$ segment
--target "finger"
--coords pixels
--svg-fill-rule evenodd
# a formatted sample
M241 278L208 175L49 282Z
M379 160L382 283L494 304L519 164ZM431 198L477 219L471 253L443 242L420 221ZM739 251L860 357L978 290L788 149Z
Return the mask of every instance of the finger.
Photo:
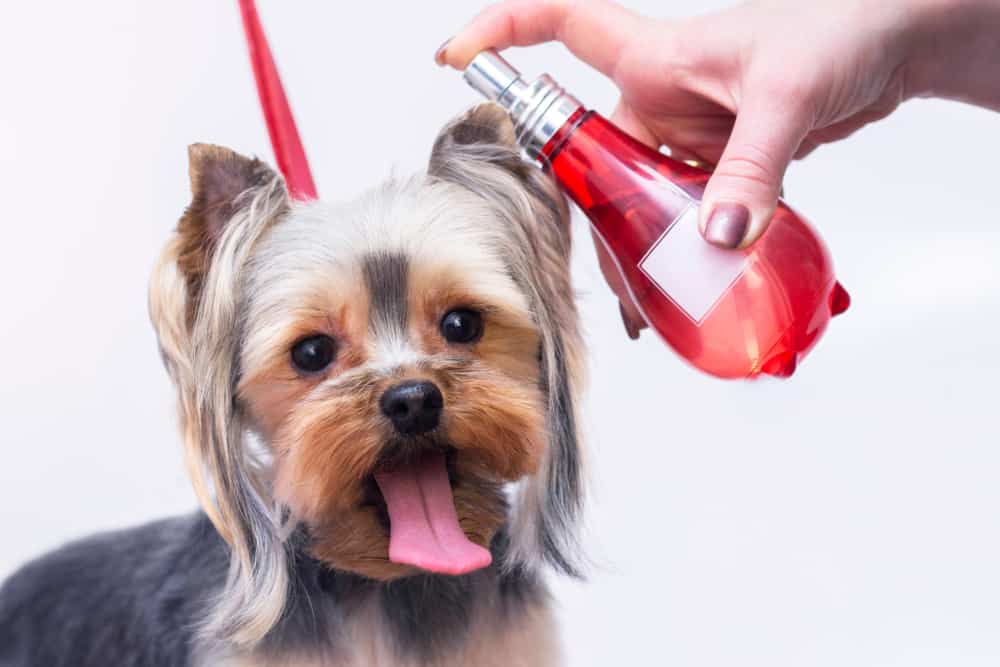
M586 2L570 0L510 0L488 8L474 19L439 52L438 62L459 69L464 69L476 54L487 48L501 50L510 46L526 46L551 41L559 41L566 45L574 55L606 75L611 76L621 51L629 38L634 36L641 25L641 18L625 8L605 0Z
M658 150L662 143L642 121L628 104L620 99L610 117L611 122L634 138L650 147Z
M801 160L808 156L821 145L814 140L813 140L810 135L805 138L796 152L794 156L794 160Z
M632 340L638 338L639 332L647 326L637 307L633 302L616 263L607 250L603 242L592 229L591 232L597 253L599 266L606 281L618 298L620 314L627 334Z
M636 307L630 303L627 307L625 302L619 301L619 310L626 333L631 340L637 340L640 336L641 330L647 326L641 318L637 318L637 314L630 314L630 309L634 311Z
M700 223L703 235L711 243L726 248L747 247L763 233L773 216L786 169L810 129L811 122L808 113L775 102L773 97L763 98L750 98L739 110L733 131L714 173L707 185L702 207Z

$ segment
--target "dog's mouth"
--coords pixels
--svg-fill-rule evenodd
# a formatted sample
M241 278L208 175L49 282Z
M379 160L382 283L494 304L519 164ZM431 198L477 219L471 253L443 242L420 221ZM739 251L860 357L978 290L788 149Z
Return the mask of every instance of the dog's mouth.
M456 481L455 468L455 449L423 451L413 456L387 458L372 475L365 487L365 504L373 505L389 532L389 560L394 563L413 566L429 572L452 575L465 574L488 566L492 559L489 550L470 541L459 524L453 496L453 486Z

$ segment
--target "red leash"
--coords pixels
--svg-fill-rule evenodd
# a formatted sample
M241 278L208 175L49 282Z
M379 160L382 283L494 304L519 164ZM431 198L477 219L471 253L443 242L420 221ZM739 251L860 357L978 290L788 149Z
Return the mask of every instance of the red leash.
M278 166L283 175L292 198L302 200L317 199L317 192L302 143L276 67L253 0L238 0L249 49L249 54L259 96L272 146Z

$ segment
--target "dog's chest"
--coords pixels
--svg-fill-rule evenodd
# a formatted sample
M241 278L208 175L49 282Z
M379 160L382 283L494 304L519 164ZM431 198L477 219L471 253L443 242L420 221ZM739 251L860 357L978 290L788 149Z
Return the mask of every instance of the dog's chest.
M523 610L517 618L499 619L490 614L481 614L473 623L466 641L449 653L430 661L399 655L384 625L380 621L373 605L354 616L345 630L345 640L338 655L319 658L303 654L265 657L252 655L212 661L213 667L428 667L544 667L552 667L559 664L559 644L550 610L541 605Z

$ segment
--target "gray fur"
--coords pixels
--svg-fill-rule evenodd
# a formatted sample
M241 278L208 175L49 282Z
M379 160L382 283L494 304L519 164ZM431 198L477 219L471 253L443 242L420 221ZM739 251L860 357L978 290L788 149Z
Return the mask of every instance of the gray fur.
M553 462L548 471L547 483L549 491L539 525L541 543L546 560L552 565L567 575L582 579L582 573L572 554L567 554L554 536L558 534L572 534L582 509L583 494L580 455L577 443L577 427L571 399L570 382L562 341L556 336L552 343L555 381L550 389L549 403L552 407L549 414L550 446L554 448Z
M380 252L368 255L363 261L363 274L370 298L370 308L369 325L376 337L405 339L408 315L407 294L408 258L401 253Z
M178 518L148 524L134 529L100 534L69 544L24 566L0 588L0 667L101 667L123 665L135 667L183 666L191 664L197 627L203 618L209 596L220 588L229 566L228 550L205 516Z
M26 565L0 587L0 667L180 667L197 664L205 646L198 644L197 629L210 609L211 598L221 592L228 570L229 550L204 515L199 514L151 523L134 529L100 534L68 545ZM475 608L486 609L501 622L546 599L541 581L521 571L502 574L496 566L461 577L422 575L384 584L349 573L330 570L304 553L309 539L300 533L293 538L295 557L289 603L281 619L257 647L261 657L294 655L337 656L346 640L340 630L363 605L374 600L400 657L433 660L467 638L468 622ZM491 545L495 562L502 562L508 542L502 530Z

